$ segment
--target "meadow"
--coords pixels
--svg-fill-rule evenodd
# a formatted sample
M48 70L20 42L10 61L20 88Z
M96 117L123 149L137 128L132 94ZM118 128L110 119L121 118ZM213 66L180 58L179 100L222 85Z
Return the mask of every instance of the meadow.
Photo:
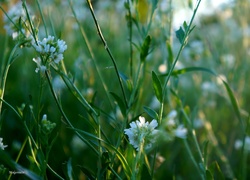
M212 4L205 0L78 0L0 0L0 160L0 179L173 179L248 179L250 175L249 157L250 147L249 123L250 95L249 75L250 59L249 40L250 36L249 17L250 2L246 0L231 0L214 9Z

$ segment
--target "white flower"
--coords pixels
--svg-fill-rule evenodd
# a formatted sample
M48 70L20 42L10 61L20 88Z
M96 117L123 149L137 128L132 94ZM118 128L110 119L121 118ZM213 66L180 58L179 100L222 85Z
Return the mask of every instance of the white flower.
M248 136L246 136L245 139L245 147L244 147L246 151L250 152L250 137ZM242 140L236 140L235 143L234 147L235 145L235 149L239 149L242 148L243 144Z
M35 71L37 74L39 71L40 70L42 74L44 74L46 69L46 66L42 65L41 58L39 57L35 59L34 57L33 60L37 65L37 67Z
M150 123L146 122L144 117L140 116L139 118L139 122L137 119L136 122L132 122L130 123L130 127L131 128L123 130L126 132L124 133L128 135L128 136L130 144L138 151L141 144L143 143L145 149L149 149L151 148L153 143L155 143L157 135L158 130L155 130L155 129L158 125L157 121L156 120L152 120Z
M175 136L180 138L185 139L187 134L187 129L183 126L185 125L180 125L177 127L178 128L174 130Z
M66 45L65 41L59 39L56 41L54 36L48 36L48 38L45 38L41 41L38 40L36 45L35 41L34 43L33 41L33 45L37 52L38 52L44 57L46 61L49 60L50 62L53 61L57 64L63 59L63 54L66 49L67 49L67 45Z
M22 2L18 2L10 8L7 14L8 14L8 18L6 15L4 18L5 25L4 27L8 35L12 36L12 37L14 40L21 36L25 35L28 38L30 35L30 33L27 27L29 26L28 23L28 21L26 17L26 14L22 6ZM30 8L28 7L27 7L28 9ZM33 16L30 17L33 18Z
M7 146L8 145L4 145L2 141L3 139L4 138L0 138L0 149L4 150Z
M167 117L167 121L166 125L172 127L176 126L175 118L177 117L177 111L176 110L172 110L172 112L171 110Z

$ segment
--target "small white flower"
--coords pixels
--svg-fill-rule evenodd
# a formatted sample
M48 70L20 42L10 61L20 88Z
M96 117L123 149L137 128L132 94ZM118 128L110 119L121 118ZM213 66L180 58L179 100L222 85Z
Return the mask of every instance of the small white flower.
M180 125L177 127L178 128L174 130L175 136L180 138L185 139L187 134L187 129L183 126L185 125Z
M245 150L249 152L250 152L250 137L248 136L246 136L245 139ZM242 140L236 140L235 143L234 147L235 145L235 149L239 149L242 148L243 144Z
M45 113L42 118L42 121L47 120L47 115Z
M172 110L168 115L167 117L168 119L172 119L176 118L177 115L177 111L176 110Z
M130 128L124 130L125 132L128 136L130 144L138 151L141 144L143 143L145 149L147 149L151 148L153 143L155 143L157 135L158 130L155 130L155 129L158 125L157 121L156 120L152 120L150 123L146 122L144 117L140 116L139 118L139 122L137 119L135 122L131 122L130 124Z
M4 25L4 27L8 35L13 36L11 37L15 40L20 36L26 35L25 36L27 39L30 35L30 31L28 29L28 24L25 11L22 6L22 4L23 3L19 2L14 5L12 5L7 14L8 14L8 18L7 16L4 16L5 27ZM32 15L31 18L34 18ZM28 7L27 7L28 9L30 8Z
M8 145L4 145L2 141L3 139L4 138L0 138L0 149L4 150L7 146Z
M41 41L38 40L36 45L35 41L34 43L33 41L33 45L36 51L42 55L43 55L47 62L48 59L50 63L52 61L55 62L57 65L63 58L63 54L66 49L67 49L67 45L66 45L65 41L59 39L56 41L54 36L47 36L49 37L45 38Z
M37 64L37 68L35 70L36 73L40 72L39 71L39 69L41 73L44 74L46 70L46 66L42 65L41 58L39 57L37 58L33 58L33 61Z

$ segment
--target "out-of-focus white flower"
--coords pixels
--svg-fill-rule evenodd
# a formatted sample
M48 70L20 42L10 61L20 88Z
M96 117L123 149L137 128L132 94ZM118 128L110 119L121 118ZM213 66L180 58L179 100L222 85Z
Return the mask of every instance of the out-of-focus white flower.
M219 74L216 79L216 81L218 85L222 85L224 80L226 83L227 81L227 79L225 75L221 74Z
M29 26L25 11L22 6L22 2L20 1L14 5L13 4L7 13L9 17L5 16L4 17L5 26L4 27L8 35L13 36L11 37L15 40L18 39L19 36L28 38L30 35L30 33L28 29ZM28 9L30 8L28 7L27 7ZM31 18L33 18L32 16Z
M172 112L171 110L167 117L168 119L172 119L176 118L177 115L177 111L176 110L172 110Z
M161 64L160 66L159 64L158 71L161 73L166 73L167 69L167 68L166 64Z
M42 65L41 58L39 57L37 58L33 58L33 61L37 64L37 68L35 70L36 74L37 73L40 71L43 75L45 73L46 67L47 66Z
M33 41L33 45L37 52L38 52L42 55L43 55L46 61L48 60L53 61L58 64L63 58L63 54L66 49L67 49L67 45L66 45L65 41L59 39L56 41L54 36L48 36L48 38L45 38L41 41L38 40L36 45L35 41L34 43Z
M177 115L178 114L176 110L171 110L173 111L170 111L166 118L164 124L163 122L163 126L166 136L168 136L167 138L165 137L167 140L171 140L175 138L176 137L184 139L186 138L188 130L185 128L183 124L179 124L178 120L176 119Z
M158 130L154 129L158 126L158 124L156 120L152 120L149 124L149 122L145 122L145 118L141 116L139 118L139 122L137 119L135 122L131 122L130 124L130 128L124 130L125 132L128 136L130 144L138 151L141 144L143 143L145 149L149 149L151 148L153 143L155 143L158 131Z
M222 61L227 67L232 68L234 67L235 63L235 58L233 54L226 54L222 55L221 59L222 57Z
M177 129L174 130L175 136L180 138L185 139L187 135L187 130L184 126L184 124L183 126L182 124L178 126Z
M158 99L157 100L156 96L153 96L153 97L149 106L153 109L158 109L160 107L160 103Z
M4 150L7 146L8 145L4 145L2 141L3 139L4 138L0 138L0 149Z
M53 80L53 82L52 83L54 88L56 92L60 93L66 86L61 77L60 76L56 76Z
M74 135L71 141L71 147L73 152L77 154L82 152L83 150L87 148L87 145L82 141L84 140L82 140L76 135Z
M250 152L250 136L246 136L245 139L245 144L244 147L245 145L244 149L249 152ZM242 140L236 140L235 143L234 147L236 148L234 149L238 149L242 148L243 144Z

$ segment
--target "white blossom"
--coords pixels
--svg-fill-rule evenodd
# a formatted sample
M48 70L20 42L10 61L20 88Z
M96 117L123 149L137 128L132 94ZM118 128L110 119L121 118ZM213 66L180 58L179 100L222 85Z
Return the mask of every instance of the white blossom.
M8 35L13 36L11 37L15 40L20 36L24 37L29 38L30 34L30 32L27 27L29 26L28 23L28 19L27 19L25 11L22 6L22 2L21 1L13 5L12 5L7 13L8 17L6 16L4 16L4 20L5 24L4 27ZM29 12L29 7L27 7L27 8ZM31 16L32 19L35 17Z
M155 143L158 131L154 129L158 126L158 124L156 120L152 120L149 124L149 122L145 122L145 118L141 116L139 118L139 122L137 119L135 122L131 122L130 124L130 128L124 130L125 132L128 136L130 144L138 151L141 144L143 143L145 149L149 149L151 148L153 143Z
M53 61L58 64L63 58L63 54L67 48L65 41L59 39L57 40L56 41L54 36L48 36L48 38L45 38L41 41L38 40L37 43L33 42L33 45L36 51L40 53L44 57L46 61L49 60L50 62Z
M44 74L46 69L46 66L42 65L41 58L39 57L37 58L33 58L33 61L37 64L37 68L35 70L36 73L40 72L39 71Z
M178 126L174 131L175 136L180 138L185 139L187 135L187 130L184 126L184 124L183 126L182 124Z
M8 145L4 145L2 141L3 139L4 138L0 138L0 149L4 150L7 146Z
M250 152L250 136L246 136L245 138L245 142L244 149L249 152ZM239 149L242 148L243 144L243 141L241 140L236 140L235 143L234 147L235 145L235 149Z

